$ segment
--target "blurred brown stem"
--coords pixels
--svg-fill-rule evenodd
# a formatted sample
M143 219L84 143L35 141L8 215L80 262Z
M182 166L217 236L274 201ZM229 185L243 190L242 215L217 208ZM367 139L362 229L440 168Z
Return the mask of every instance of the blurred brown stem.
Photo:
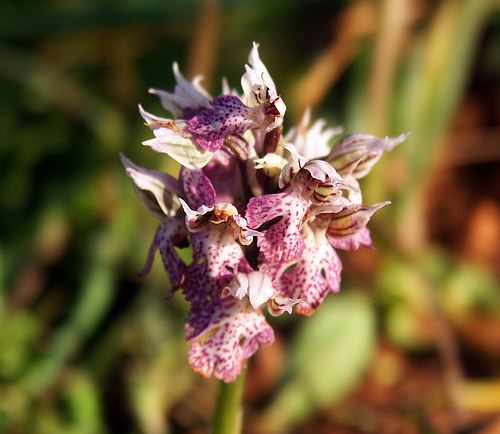
M188 76L192 77L197 74L203 74L206 82L205 86L210 89L211 79L215 64L218 35L218 30L220 25L218 0L205 0L201 2L199 21L194 28L195 30L191 44L188 65Z
M458 432L463 423L463 413L461 407L461 403L460 392L463 381L463 370L460 361L457 339L441 307L440 302L435 295L430 287L428 288L429 296L433 306L437 325L436 344L443 369L444 381L444 385L449 403L450 418L453 423L454 432Z
M325 96L328 91L357 53L360 40L373 31L374 13L373 5L370 1L360 0L352 4L340 17L338 34L313 63L302 79L296 86L294 94L295 115L301 116L305 108L317 105Z
M403 42L406 38L410 21L411 0L383 0L380 9L380 17L377 28L372 59L370 80L368 92L368 129L370 133L377 135L386 135L388 118L394 85L394 79Z

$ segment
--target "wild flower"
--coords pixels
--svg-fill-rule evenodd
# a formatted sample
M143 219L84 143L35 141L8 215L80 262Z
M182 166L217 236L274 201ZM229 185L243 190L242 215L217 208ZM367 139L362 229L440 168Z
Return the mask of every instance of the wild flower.
M331 147L331 138L341 133L340 129L324 129L325 121L319 120L310 127L310 111L306 112L300 124L283 136L283 123L286 107L258 53L258 45L254 43L241 81L242 93L238 94L225 84L221 95L213 97L201 86L201 76L187 81L175 63L173 69L177 84L173 92L151 89L172 117L164 118L150 114L140 106L139 111L155 137L142 143L158 152L167 154L181 164L178 180L164 173L139 167L122 155L122 161L141 201L160 221L142 275L148 272L158 250L170 280L169 296L180 289L190 306L185 326L185 338L193 342L188 356L189 362L196 372L230 382L238 376L248 359L262 346L273 343L274 333L264 314L279 315L285 312L309 315L318 309L328 293L340 291L342 264L335 249L349 250L373 246L367 224L373 214L389 202L367 205L363 204L358 178L365 176L384 151L390 150L405 139L406 135L382 138L363 134L346 135ZM193 261L187 265L179 256L176 247L192 247Z

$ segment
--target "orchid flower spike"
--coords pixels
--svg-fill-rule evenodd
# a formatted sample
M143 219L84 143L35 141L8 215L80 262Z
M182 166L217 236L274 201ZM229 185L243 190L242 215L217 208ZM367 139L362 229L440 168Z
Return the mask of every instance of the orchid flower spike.
M192 343L188 356L192 368L201 375L231 382L238 376L250 357L262 346L273 343L274 332L267 318L285 313L313 314L328 294L340 291L342 265L337 249L373 248L367 224L374 213L390 202L364 205L358 179L366 175L382 154L404 141L408 135L381 138L364 134L350 134L331 145L332 138L343 131L339 128L325 128L326 123L323 119L311 124L311 111L307 111L299 124L283 135L283 123L286 107L268 70L260 58L258 44L254 43L241 79L241 95L225 81L220 95L213 97L202 87L200 75L190 81L183 76L176 62L173 67L176 84L172 92L151 88L171 117L158 117L139 106L140 114L155 136L142 143L159 153L166 154L182 165L177 179L162 172L142 168L122 155L122 162L140 200L160 221L141 275L148 272L158 251L170 281L168 296L180 290L190 306L185 325L185 338ZM193 259L188 264L180 257L177 248L188 246L192 249Z

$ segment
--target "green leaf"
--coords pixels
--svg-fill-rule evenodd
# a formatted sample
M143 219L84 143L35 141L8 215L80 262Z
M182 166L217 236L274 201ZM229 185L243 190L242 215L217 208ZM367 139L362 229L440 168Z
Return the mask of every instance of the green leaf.
M75 433L87 433L89 434L106 432L103 428L104 425L101 412L101 406L99 392L97 385L89 374L83 371L77 371L75 370L68 373L65 384L65 396L70 410L71 418L71 425Z
M29 364L32 350L35 344L39 326L36 317L28 312L9 313L7 310L0 307L0 328L2 331L0 334L0 380L10 380L14 379L24 371Z
M459 320L478 312L494 314L500 313L500 296L498 280L495 277L489 270L470 264L459 264L443 285L442 292L442 302L444 310L449 316L455 320Z

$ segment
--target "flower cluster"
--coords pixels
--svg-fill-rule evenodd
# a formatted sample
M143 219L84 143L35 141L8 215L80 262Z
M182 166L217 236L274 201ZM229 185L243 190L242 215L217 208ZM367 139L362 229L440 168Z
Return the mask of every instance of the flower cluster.
M173 93L152 89L172 118L157 117L139 107L141 114L155 137L142 143L177 160L181 166L178 180L164 173L139 167L122 155L122 161L140 199L161 221L157 230L142 275L149 271L157 250L160 254L171 283L171 294L180 289L190 305L185 331L186 339L193 341L188 357L193 370L205 376L213 376L228 382L236 378L248 359L262 346L274 342L273 332L264 315L265 309L272 315L295 312L307 316L318 308L328 293L339 291L342 264L335 249L354 249L371 246L371 237L366 225L373 214L389 202L363 205L358 179L364 176L385 151L402 142L406 136L380 138L362 134L346 135L330 147L332 137L341 133L340 129L325 129L322 119L310 126L310 112L306 112L300 124L284 135L282 126L286 107L258 53L258 45L254 44L241 80L242 94L233 91L224 83L221 95L212 98L200 84L201 77L187 81L174 63L176 85ZM186 265L175 248L191 246L193 261Z

